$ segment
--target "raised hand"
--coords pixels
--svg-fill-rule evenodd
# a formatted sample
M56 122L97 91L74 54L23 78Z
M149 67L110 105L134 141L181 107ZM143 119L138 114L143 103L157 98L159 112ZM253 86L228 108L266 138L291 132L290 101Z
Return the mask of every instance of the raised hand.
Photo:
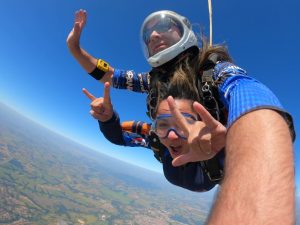
M104 96L99 98L94 97L87 89L83 88L82 90L85 95L92 101L90 105L91 107L90 114L96 119L102 122L108 121L108 120L112 118L113 114L113 108L110 97L110 86L109 82L106 82L104 85Z
M87 14L85 10L81 9L75 12L75 17L73 29L72 29L67 38L67 44L70 50L72 50L72 48L76 48L77 46L79 49L79 43L82 31L86 23L87 18Z
M215 156L218 151L222 149L225 145L226 137L226 128L218 121L213 118L210 114L200 103L196 102L193 103L193 107L200 117L202 121L198 121L193 124L189 124L185 119L177 107L173 97L169 96L167 100L169 105L170 110L175 119L178 126L183 130L184 134L189 139L187 139L189 146L189 152L174 158L172 162L173 166L179 166L185 164L189 162L193 162L207 160Z

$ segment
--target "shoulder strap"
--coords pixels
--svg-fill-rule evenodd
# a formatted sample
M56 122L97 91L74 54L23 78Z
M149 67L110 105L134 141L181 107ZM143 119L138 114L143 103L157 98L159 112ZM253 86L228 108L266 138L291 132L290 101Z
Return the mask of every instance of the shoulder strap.
M213 76L214 68L216 64L219 60L218 54L212 52L209 56L205 64L198 80L198 89L204 106L210 113L213 117L219 121L224 124L226 120L225 118L224 111L221 110L223 107L222 103L217 99L219 99L217 87L214 81ZM214 158L201 162L202 167L212 182L219 183L223 177L223 167L220 163L218 157L214 157Z
M200 162L201 166L206 173L210 180L211 181L217 184L222 180L224 174L223 170L223 166L221 165L219 157L216 156L208 160L202 161ZM224 152L224 149L220 150Z
M213 77L213 71L216 64L218 60L218 54L214 53L212 53L208 58L203 67L203 71L200 71L200 75L201 79L198 79L198 87L199 93L203 102L202 102L205 107L210 113L213 117L219 121L220 121L220 109L219 104L217 100L218 96L216 96L215 88L215 85ZM217 97L216 99L215 96Z

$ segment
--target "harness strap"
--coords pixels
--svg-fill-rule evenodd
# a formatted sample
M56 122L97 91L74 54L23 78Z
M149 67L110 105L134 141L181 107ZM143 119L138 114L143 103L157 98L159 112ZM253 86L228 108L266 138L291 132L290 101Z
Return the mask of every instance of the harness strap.
M207 62L204 66L204 69L201 75L201 83L199 78L198 81L198 90L201 90L200 94L202 98L204 106L215 119L222 122L221 119L221 111L218 102L215 97L217 93L214 92L215 84L213 78L214 68L218 60L218 54L212 53L208 58ZM218 157L214 157L214 158L200 162L202 167L212 182L219 183L223 176L223 168L220 164Z
M211 181L217 184L222 180L223 176L224 175L222 166L220 164L218 157L214 157L208 160L202 161L200 162L201 166L204 170L208 176Z
M166 147L160 142L158 137L154 132L150 131L148 138L149 138L149 143L154 153L154 157L160 162L162 163L163 161L163 157L166 150Z
M213 93L211 89L211 85L207 82L203 85L202 86L203 104L205 107L209 112L216 120L220 121L220 111L218 103L215 98L214 99Z

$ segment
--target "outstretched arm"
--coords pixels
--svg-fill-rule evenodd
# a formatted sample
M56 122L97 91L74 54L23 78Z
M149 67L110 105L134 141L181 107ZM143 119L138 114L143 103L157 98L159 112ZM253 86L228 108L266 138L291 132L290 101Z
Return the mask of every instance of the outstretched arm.
M82 10L76 11L75 16L74 25L66 40L68 48L73 56L82 67L87 73L91 73L96 68L97 62L98 59L94 57L84 50L80 45L80 40L81 34L86 24L87 19L87 15L86 11L81 9ZM105 82L110 82L111 84L111 78L114 71L114 69L110 65L108 70L100 81L100 82L104 83Z
M293 147L289 129L286 122L280 114L274 110L264 109L260 109L246 114L238 119L229 129L227 133L226 146L225 176L221 186L219 194L209 219L208 225L229 224L253 224L257 225L272 224L279 224L290 225L295 224L295 205L294 201L295 197L294 169L293 158Z

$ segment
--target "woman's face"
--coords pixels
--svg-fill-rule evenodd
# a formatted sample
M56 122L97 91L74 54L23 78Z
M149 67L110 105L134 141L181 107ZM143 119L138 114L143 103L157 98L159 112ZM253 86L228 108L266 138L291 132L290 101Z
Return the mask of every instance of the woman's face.
M148 48L149 53L150 57L161 51L175 44L181 39L181 35L182 35L179 28L178 28L174 22L163 21L153 20L154 21L150 21L146 28L144 40Z
M186 139L180 136L183 134L180 127L176 124L175 119L171 116L164 120L165 119L156 120L156 123L159 128L168 130L168 132L166 132L166 136L162 138L161 137L159 138L162 144L166 146L168 149L172 158L174 158L189 151L189 147ZM188 114L196 118L197 118L197 115L192 108L192 105L193 101L185 99L175 99L175 102L180 112L183 113ZM159 118L160 115L167 114L171 114L171 113L167 100L165 99L158 105L157 116L155 117Z

